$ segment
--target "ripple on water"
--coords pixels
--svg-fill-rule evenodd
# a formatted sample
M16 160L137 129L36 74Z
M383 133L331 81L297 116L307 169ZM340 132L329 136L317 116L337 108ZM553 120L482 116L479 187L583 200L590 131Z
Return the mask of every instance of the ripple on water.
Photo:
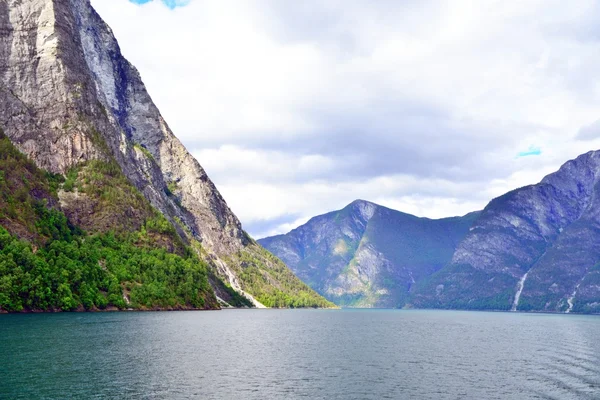
M221 312L132 313L118 314L0 315L0 361L3 371L0 398L161 398L252 399L379 399L383 398L454 399L600 399L600 317L437 311L358 310L229 310Z

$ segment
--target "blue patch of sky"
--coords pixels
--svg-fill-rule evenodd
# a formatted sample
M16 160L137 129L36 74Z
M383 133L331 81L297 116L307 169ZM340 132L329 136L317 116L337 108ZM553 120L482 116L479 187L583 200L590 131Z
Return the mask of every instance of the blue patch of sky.
M517 155L518 158L522 157L533 156L537 156L542 154L542 151L540 147L536 146L530 146L527 150L519 152Z
M190 0L162 0L162 1L168 8L173 9L177 7L181 7L186 5L189 4ZM154 0L128 0L134 3L140 5L153 1Z

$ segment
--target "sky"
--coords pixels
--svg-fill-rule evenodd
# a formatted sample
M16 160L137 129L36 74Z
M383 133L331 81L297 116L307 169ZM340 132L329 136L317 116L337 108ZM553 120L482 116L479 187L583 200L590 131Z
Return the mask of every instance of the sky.
M299 1L252 0L92 0L92 4L113 30L125 57L137 67L152 97L174 133L203 166L245 228L255 238L287 232L313 216L341 208L356 199L364 199L408 213L431 218L460 215L483 208L493 198L515 188L536 183L575 156L600 147L600 2L580 0L475 1L381 0L377 2L357 0Z

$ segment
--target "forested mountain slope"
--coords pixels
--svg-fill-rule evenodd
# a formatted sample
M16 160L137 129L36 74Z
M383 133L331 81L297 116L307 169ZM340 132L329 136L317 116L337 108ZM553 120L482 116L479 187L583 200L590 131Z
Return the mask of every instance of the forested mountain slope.
M263 249L243 231L241 225L200 165L173 134L149 96L138 72L122 55L112 32L90 5L89 0L9 0L0 3L0 126L14 145L42 170L63 176L65 181L56 188L55 208L67 216L70 223L90 233L125 235L143 229L148 219L158 215L183 243L166 250L176 254L179 246L191 250L208 266L210 282L220 298L238 304L225 288L230 287L256 306L325 306L329 304L299 280L278 260Z

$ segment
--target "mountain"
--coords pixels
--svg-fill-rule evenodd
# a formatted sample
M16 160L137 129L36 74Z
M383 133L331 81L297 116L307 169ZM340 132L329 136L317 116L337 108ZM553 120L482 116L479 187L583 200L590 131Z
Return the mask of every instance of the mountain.
M98 162L88 164L85 174L90 183L79 187L79 193L86 195L105 190L107 181L111 184L110 197L119 201L127 200L131 210L143 217L143 225L136 229L124 225L119 231L88 235L79 227L72 224L60 208L58 194L59 189L68 185L63 176L42 171L29 160L0 131L0 312L13 311L39 311L115 309L119 308L162 309L218 308L218 301L209 283L210 276L205 263L187 249L171 224L129 185L117 169ZM128 218L125 222L132 223L138 219ZM238 296L237 300L243 304L244 299Z
M417 217L361 200L356 200L341 210L315 217L287 234L261 239L259 243L283 260L300 278L323 296L339 305L358 307L403 307L414 284L439 270L450 261L457 246L467 233L479 213L471 213L463 217L447 218L435 220Z
M547 176L538 184L524 187L510 192L491 201L482 212L465 238L458 247L449 264L416 287L411 302L416 307L566 312L600 312L600 181L600 151L592 151L567 162L556 172Z
M138 72L122 55L112 32L86 0L9 0L0 2L0 126L13 145L36 165L24 169L39 176L51 176L50 180L5 186L4 190L19 189L21 198L30 197L37 208L42 201L46 209L64 215L69 225L95 237L113 233L120 238L138 234L154 247L166 249L171 254L193 252L193 256L207 264L208 279L221 302L242 305L248 302L256 306L325 306L329 304L299 280L277 259L267 252L244 232L241 225L203 169L173 134L147 92ZM21 229L36 222L17 207L1 224L12 237L30 242L32 249L51 245L51 241L65 238L40 235L35 229ZM29 188L52 183L56 187L48 197L25 191ZM14 198L15 193L2 193L7 198ZM5 165L13 165L13 156ZM5 173L13 176L14 172L6 169Z

